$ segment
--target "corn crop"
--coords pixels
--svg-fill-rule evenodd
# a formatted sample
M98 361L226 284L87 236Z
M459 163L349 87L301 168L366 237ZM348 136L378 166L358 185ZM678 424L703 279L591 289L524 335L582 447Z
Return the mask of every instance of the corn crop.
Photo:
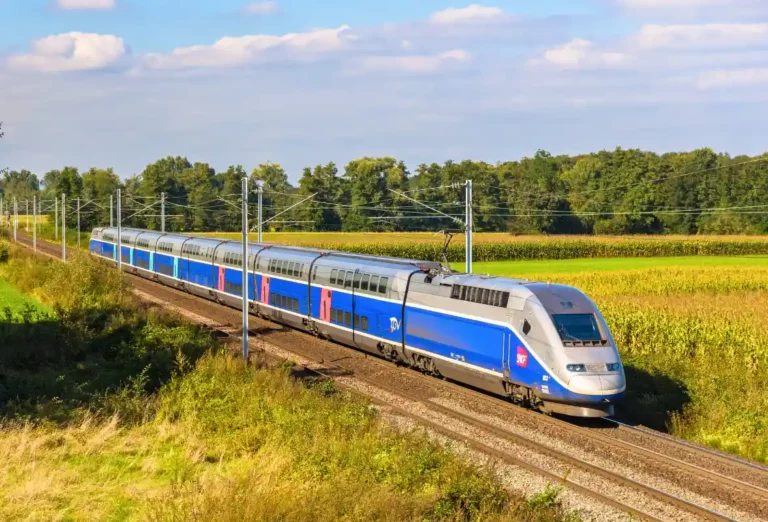
M752 236L516 236L494 233L474 235L473 257L476 262L493 261L544 259L655 257L687 256L762 255L768 254L768 237ZM434 234L415 233L266 233L263 241L326 250L337 250L357 253L425 260L440 260L442 248L442 237ZM462 261L465 256L463 236L456 236L449 246L448 255L450 261ZM234 238L236 234L219 232L205 234L217 237ZM250 240L255 241L256 237L252 235Z

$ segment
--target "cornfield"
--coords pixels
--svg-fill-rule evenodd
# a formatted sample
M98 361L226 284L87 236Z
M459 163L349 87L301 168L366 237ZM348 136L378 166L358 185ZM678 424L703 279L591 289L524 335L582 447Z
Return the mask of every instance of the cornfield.
M515 236L497 233L481 233L474 236L473 256L476 262L515 260L634 257L756 255L768 255L768 237L754 236ZM439 260L442 249L442 237L432 233L265 233L264 242L331 250L414 259ZM448 247L448 259L453 262L461 261L465 258L464 236L456 236ZM205 235L239 240L239 234L220 232ZM251 234L250 239L255 242L256 236Z

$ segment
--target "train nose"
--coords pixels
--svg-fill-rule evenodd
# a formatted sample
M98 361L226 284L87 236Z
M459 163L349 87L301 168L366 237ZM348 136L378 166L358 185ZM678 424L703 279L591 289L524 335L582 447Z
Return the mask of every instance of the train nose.
M617 393L624 390L624 380L622 374L612 374L610 375L581 375L573 376L569 383L571 390L577 393L593 394L600 393L604 394Z

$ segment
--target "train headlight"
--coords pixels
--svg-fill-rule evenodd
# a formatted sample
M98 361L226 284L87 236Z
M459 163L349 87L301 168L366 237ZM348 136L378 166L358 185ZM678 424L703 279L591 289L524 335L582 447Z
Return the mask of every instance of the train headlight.
M584 364L570 364L566 366L566 367L569 372L585 372L586 368Z
M620 371L621 369L621 363L610 363L608 364L607 365L607 370L610 371Z

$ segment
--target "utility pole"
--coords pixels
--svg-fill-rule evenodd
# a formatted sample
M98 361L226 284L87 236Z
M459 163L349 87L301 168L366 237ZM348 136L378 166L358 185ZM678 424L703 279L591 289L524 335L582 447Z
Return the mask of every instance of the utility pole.
M472 180L467 180L465 186L466 190L465 201L465 223L466 227L465 232L465 247L466 251L465 260L465 270L467 274L472 274L472 263L473 259L472 248L473 219L472 210Z
M61 201L61 207L62 225L61 229L62 243L62 261L66 261L66 194L62 192Z
M244 176L242 180L242 315L242 342L243 358L246 364L248 363L249 350L248 341L248 326L249 322L248 297L248 234L249 230L248 225L248 177Z
M58 241L59 232L58 231L58 200L59 199L54 196L55 208L55 240Z
M263 222L262 215L263 186L264 184L263 180L258 180L257 182L258 192L258 227L257 242L262 244L262 220Z
M17 239L17 235L18 213L18 207L16 197L14 197L14 213L13 226L14 240L16 243Z
M165 192L161 192L161 232L165 234Z
M29 203L28 198L26 201L25 199L26 206L26 210L25 214L26 218L25 223L25 230L28 234L29 230Z
M77 247L79 251L81 245L80 232L80 197L76 198L77 208Z
M36 195L33 198L33 249L36 253L37 247L36 243L37 239L37 200Z
M113 211L113 195L110 195L110 227L112 227L114 226L113 219L114 212Z
M117 188L117 244L116 246L117 252L116 256L118 269L120 272L122 268L121 253L121 243L122 245L121 236L121 189Z
M2 199L0 199L0 225L4 225L5 220L4 211L3 213L4 198Z

